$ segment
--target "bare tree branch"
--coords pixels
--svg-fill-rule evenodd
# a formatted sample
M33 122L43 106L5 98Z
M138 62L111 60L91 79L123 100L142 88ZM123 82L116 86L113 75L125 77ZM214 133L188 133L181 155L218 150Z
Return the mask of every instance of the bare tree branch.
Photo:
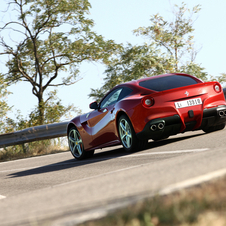
M62 82L64 83L54 84L53 84L48 85L52 87L65 86L69 86L74 84L83 79L84 78L81 78L73 82L68 83Z

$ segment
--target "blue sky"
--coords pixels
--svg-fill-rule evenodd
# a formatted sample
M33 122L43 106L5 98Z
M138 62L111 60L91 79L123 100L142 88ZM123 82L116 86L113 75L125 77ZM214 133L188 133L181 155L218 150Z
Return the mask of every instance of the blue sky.
M158 13L166 19L172 20L172 9L175 4L181 5L183 1L175 0L103 0L89 0L92 6L89 17L93 19L95 23L93 30L102 35L107 39L112 39L118 43L123 43L142 44L145 40L140 37L136 37L131 31L141 26L150 26L150 16L154 14ZM226 1L222 0L188 0L184 2L191 8L199 3L202 8L198 15L198 17L194 24L195 31L194 33L196 46L201 49L196 58L196 62L206 69L209 74L217 76L221 73L226 73L226 64L225 66L226 54ZM93 63L86 63L81 66L81 75L82 79L72 86L59 89L58 95L65 105L72 103L83 111L84 113L89 111L89 103L94 100L87 98L91 88L98 88L103 85L104 71L104 65ZM20 109L22 114L25 116L32 110L37 103L36 98L31 95L31 89L30 85L18 84L9 89L14 93L8 97L8 105L14 105L13 112L9 115L12 117L16 113L15 109ZM1 67L3 67L2 60Z

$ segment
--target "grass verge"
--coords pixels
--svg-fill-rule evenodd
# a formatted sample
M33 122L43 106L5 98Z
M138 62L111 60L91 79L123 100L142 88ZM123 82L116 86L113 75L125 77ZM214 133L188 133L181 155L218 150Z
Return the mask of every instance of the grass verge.
M226 177L225 177L187 189L164 196L158 196L139 202L124 209L121 209L101 219L80 224L80 226L226 226Z
M61 142L61 139L50 139L52 140L37 141L29 143L26 143L22 145L18 145L12 146L5 148L0 151L0 162L8 161L13 160L43 155L52 154L61 152L69 150L68 149L68 148L64 143L66 142Z

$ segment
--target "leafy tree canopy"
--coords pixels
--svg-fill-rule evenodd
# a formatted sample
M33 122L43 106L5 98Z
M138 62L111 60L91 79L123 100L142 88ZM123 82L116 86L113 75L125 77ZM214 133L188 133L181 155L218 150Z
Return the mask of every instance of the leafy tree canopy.
M0 74L0 129L1 127L0 132L3 132L5 129L5 122L7 118L7 114L9 110L10 111L11 108L8 105L6 101L7 96L10 94L7 90L7 83L4 78L2 74Z
M132 32L138 36L142 36L149 39L150 44L145 43L140 46L135 46L129 45L122 50L117 60L114 59L108 66L106 71L105 84L99 89L92 89L89 96L94 98L100 100L107 91L120 83L134 79L138 79L142 77L147 77L164 73L175 72L181 72L191 74L207 81L207 75L208 75L200 65L194 62L197 52L194 48L194 37L191 33L194 31L193 24L194 20L192 19L194 15L198 13L201 9L199 5L195 6L191 10L187 8L186 4L182 3L180 7L176 5L173 11L174 21L168 21L158 14L151 16L151 25L147 27L140 27Z
M44 94L51 91L47 88L71 85L77 82L77 77L79 73L79 65L84 61L99 61L107 63L109 58L120 46L115 44L113 40L106 40L101 36L92 31L94 22L86 16L91 6L87 0L13 0L8 2L8 8L4 13L12 13L18 17L7 22L2 21L2 25L0 29L0 45L4 48L0 55L8 55L9 59L6 63L8 71L5 75L10 84L20 82L29 82L32 88L32 94L36 96L38 101L37 109L38 119L37 124L43 124L48 104L54 96L46 95L46 100ZM10 30L10 38L4 34ZM57 103L54 104L53 109L55 109Z
M187 5L183 2L181 6L175 5L175 6L172 12L174 17L172 21L168 21L158 14L153 15L150 20L151 22L151 26L145 27L141 27L133 31L135 34L147 37L152 41L154 41L156 45L162 49L170 54L175 60L175 70L179 70L179 64L183 63L182 61L184 57L189 57L188 61L194 61L196 55L194 47L194 39L193 32L194 30L193 25L194 21L193 19L194 15L198 13L201 9L200 5L195 6L191 9L187 8Z
M174 59L169 57L165 54L160 52L160 50L156 49L154 45L149 45L145 44L141 46L133 46L129 43L128 46L123 49L120 53L117 58L113 60L108 66L105 72L107 76L104 78L105 84L99 89L92 89L89 96L95 98L98 102L104 95L104 94L118 84L129 81L134 79L134 80L138 79L142 77L149 77L157 74L168 73L173 71L174 63Z

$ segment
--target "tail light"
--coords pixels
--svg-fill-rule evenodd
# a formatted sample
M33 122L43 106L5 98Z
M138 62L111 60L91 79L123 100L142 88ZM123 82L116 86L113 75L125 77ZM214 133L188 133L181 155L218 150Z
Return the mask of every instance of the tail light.
M216 83L215 85L214 83L214 88L215 92L220 93L221 91L221 85Z
M143 106L147 108L153 106L154 104L154 99L151 97L144 97L142 100L142 102Z

